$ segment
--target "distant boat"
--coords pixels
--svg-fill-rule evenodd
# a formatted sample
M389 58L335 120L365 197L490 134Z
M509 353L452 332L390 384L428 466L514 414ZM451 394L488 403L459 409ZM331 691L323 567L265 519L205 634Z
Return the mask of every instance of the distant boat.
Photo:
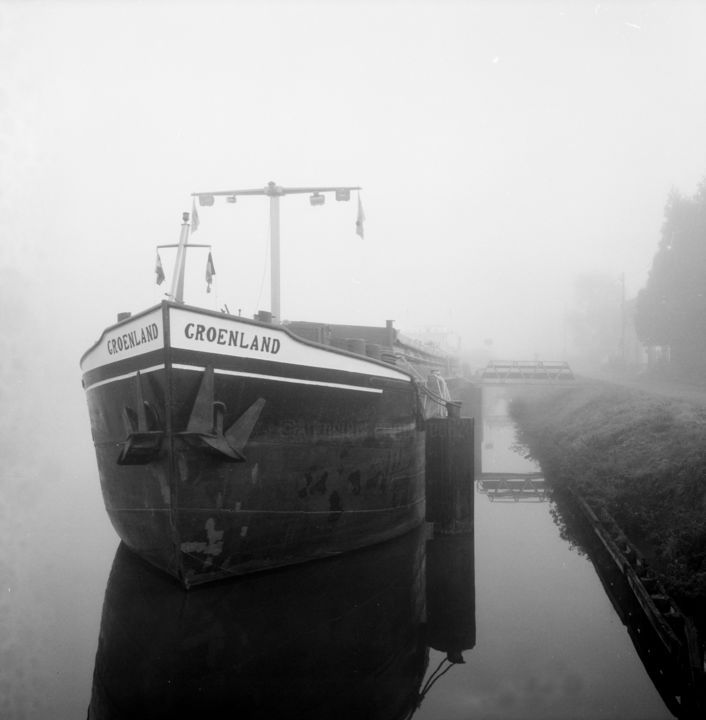
M335 554L400 536L424 520L424 401L443 406L446 400L427 389L418 372L364 342L350 349L308 339L279 323L279 198L290 193L312 192L312 201L331 191L341 200L358 188L282 188L271 183L263 189L209 193L205 204L212 204L213 196L264 195L270 198L272 254L272 315L261 312L255 320L184 304L184 271L193 221L184 213L170 299L108 327L80 360L106 510L120 538L128 547L187 586Z

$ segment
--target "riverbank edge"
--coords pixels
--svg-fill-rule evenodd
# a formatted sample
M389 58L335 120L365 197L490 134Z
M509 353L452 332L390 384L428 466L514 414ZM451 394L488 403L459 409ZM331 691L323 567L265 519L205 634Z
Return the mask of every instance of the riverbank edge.
M539 463L550 486L569 488L588 500L594 508L603 509L613 516L623 532L644 554L682 610L692 617L701 630L706 627L706 433L706 402L653 394L646 389L626 387L600 380L586 380L560 388L519 388L513 392L509 413L517 425L518 443L527 456Z

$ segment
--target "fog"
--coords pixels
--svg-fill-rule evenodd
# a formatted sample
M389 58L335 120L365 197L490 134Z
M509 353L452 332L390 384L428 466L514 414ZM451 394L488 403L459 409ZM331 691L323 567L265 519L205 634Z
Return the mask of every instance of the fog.
M166 285L155 285L155 246L178 240L182 212L191 210L191 192L263 187L271 180L285 186L359 185L366 218L364 240L355 233L357 199L311 207L305 194L282 199L282 312L284 319L382 325L389 318L408 335L441 326L457 337L464 354L482 351L505 359L562 358L575 279L584 272L624 278L628 297L643 287L658 242L663 211L671 187L691 194L706 171L706 105L703 101L706 4L699 2L352 2L117 2L0 0L0 452L0 537L4 551L0 566L0 685L6 689L0 708L5 717L46 717L43 702L55 717L75 717L75 704L85 707L103 592L116 539L102 507L84 395L80 383L79 358L121 311L139 312L162 299ZM216 276L212 294L198 281L187 300L250 315L268 307L268 200L256 196L200 209L200 227L193 241L212 245Z
M672 186L691 193L704 172L706 108L701 100L706 9L701 3L459 2L218 3L0 2L1 261L22 273L21 294L38 302L55 359L72 365L119 310L137 311L159 300L165 289L154 284L155 245L177 241L181 212L190 210L191 191L262 187L271 179L284 186L359 184L366 217L365 240L355 234L355 201L311 207L305 196L288 196L282 203L283 318L378 324L390 318L406 333L440 325L459 335L465 350L483 346L504 357L561 356L565 342L564 323L576 275L590 270L625 278L628 296L643 286L657 244L664 204ZM268 207L266 198L243 198L236 204L202 208L198 242L212 244L217 277L209 302L248 314L269 307L267 268Z

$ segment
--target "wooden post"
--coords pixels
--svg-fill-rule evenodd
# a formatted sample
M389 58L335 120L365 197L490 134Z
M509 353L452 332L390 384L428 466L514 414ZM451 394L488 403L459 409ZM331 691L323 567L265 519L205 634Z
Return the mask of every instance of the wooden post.
M445 418L429 418L426 425L426 520L434 523L434 533L449 534L473 531L474 495L473 491L474 471L474 418L460 418L460 403L448 403L449 416Z
M482 470L481 466L482 448L482 385L463 378L452 378L447 381L450 392L453 399L462 403L464 417L473 417L475 422L474 445L474 475L479 475Z

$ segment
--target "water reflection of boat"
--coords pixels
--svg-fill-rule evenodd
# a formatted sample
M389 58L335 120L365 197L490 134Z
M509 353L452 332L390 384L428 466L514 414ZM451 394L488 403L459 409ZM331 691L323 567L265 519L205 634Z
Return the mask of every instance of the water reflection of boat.
M472 542L464 538L471 550L454 561L445 550L446 560L438 564L439 555L431 553L431 582L426 584L426 548L437 542L425 543L425 529L421 528L401 538L371 548L315 563L249 576L184 592L122 545L116 554L105 597L89 713L91 719L203 717L231 714L251 718L281 717L398 719L411 716L423 698L423 680L428 660L427 642L447 653L452 662L475 642ZM447 578L450 572L471 572L471 578ZM426 627L426 602L430 608L430 641Z
M683 615L664 592L637 550L623 537L619 544L608 526L602 522L585 501L572 493L561 492L552 494L557 503L556 519L562 527L562 534L571 542L585 552L592 563L611 602L629 634L633 644L648 674L668 709L678 718L700 718L704 716L706 692L702 662L695 662L693 657L698 643L689 619Z

